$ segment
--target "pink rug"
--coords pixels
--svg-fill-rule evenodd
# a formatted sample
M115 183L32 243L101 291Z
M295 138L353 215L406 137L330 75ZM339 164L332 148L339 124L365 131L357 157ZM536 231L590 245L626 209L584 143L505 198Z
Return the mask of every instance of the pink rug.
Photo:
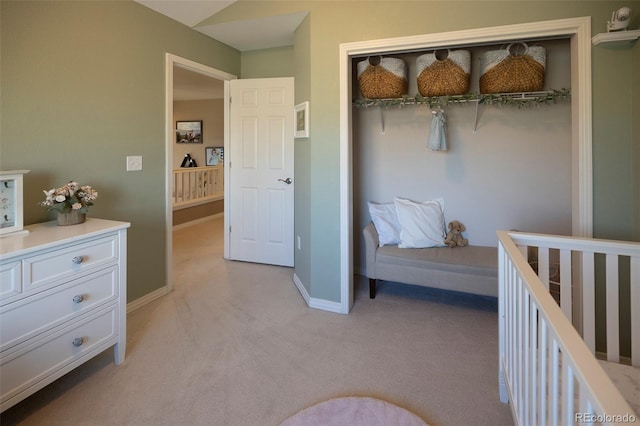
M392 404L378 399L367 397L345 397L327 400L305 409L294 415L281 424L281 426L342 426L346 425L353 426L429 426L422 419L407 410Z

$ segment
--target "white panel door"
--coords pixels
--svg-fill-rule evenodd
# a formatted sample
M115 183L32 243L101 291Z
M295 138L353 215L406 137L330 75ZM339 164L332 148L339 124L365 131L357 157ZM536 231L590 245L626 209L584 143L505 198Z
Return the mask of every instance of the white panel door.
M294 250L294 230L293 226L294 192L293 184L294 150L293 122L294 112L294 78L274 78L270 79L240 79L230 81L230 125L228 166L229 172L228 234L229 259L286 266L293 266Z

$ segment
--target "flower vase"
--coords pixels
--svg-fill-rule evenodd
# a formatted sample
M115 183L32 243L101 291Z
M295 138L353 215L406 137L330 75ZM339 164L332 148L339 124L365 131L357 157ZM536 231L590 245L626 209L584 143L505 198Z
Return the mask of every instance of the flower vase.
M65 226L79 224L85 222L86 218L86 214L82 213L78 210L72 210L67 213L58 213L57 218L57 222L58 226Z

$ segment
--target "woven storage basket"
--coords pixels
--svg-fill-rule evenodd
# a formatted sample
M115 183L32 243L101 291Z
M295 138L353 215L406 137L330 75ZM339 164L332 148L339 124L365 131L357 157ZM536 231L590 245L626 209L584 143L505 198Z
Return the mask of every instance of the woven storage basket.
M379 57L370 57L365 60L357 63L358 78L361 94L366 98L375 99L401 97L406 94L408 89L407 80L407 65L403 60L395 58Z
M506 49L488 51L485 55L479 84L481 94L495 93L528 92L542 90L544 86L546 51L544 47L538 46L528 46L524 43L516 43L524 47L523 51L519 52L512 48L513 44L508 45Z
M439 58L436 52L424 54L416 58L416 63L417 81L419 93L423 96L434 96L457 95L466 93L469 87L470 69L470 52L466 50L447 50L447 54L445 58Z

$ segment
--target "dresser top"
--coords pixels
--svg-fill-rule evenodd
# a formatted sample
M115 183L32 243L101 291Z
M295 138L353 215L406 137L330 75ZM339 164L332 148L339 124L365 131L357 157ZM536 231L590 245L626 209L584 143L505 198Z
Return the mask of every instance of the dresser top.
M77 240L99 235L123 229L130 227L130 223L94 218L87 218L85 222L80 224L67 226L58 226L56 221L33 224L23 228L30 233L18 235L10 235L0 238L0 258L4 258L16 255L23 255L37 249L43 249L65 243L73 242Z

